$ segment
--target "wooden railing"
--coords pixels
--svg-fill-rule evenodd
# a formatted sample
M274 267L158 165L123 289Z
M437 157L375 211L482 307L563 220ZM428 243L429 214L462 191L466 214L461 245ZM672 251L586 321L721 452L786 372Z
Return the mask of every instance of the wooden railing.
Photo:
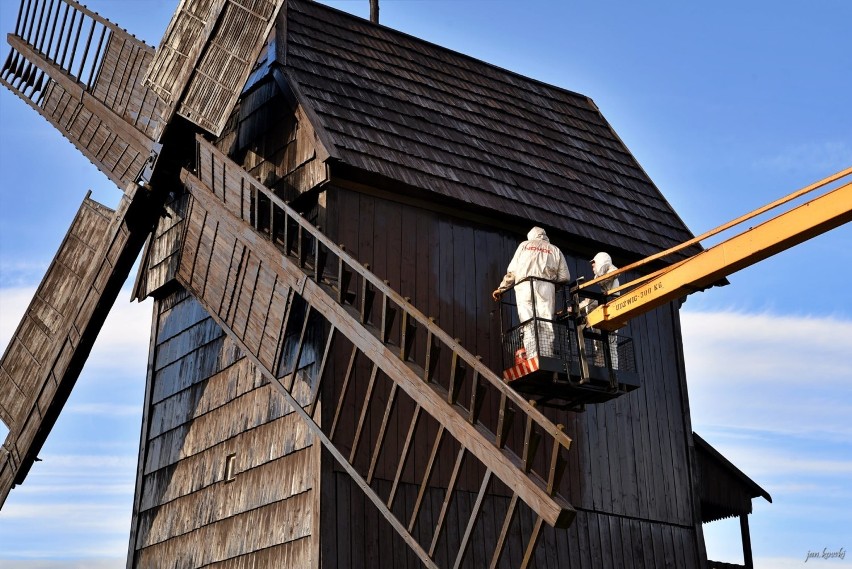
M213 146L199 137L196 173L183 173L183 180L192 197L179 278L235 339L304 417L316 434L427 566L436 566L435 556L464 462L474 457L485 470L453 566L461 564L495 476L505 484L511 495L491 556L491 566L498 565L521 499L538 516L527 537L521 566L530 564L544 523L567 528L576 512L557 492L571 441L562 429L502 381L492 370L388 285ZM281 318L273 325L284 331L290 314L274 315L277 306L292 306L295 296L308 302L292 365L280 365L281 344L275 350L262 346L264 330L249 333L248 327L237 323L237 315L249 322L255 309L266 320ZM400 516L396 500L418 425L428 418L436 425L414 507ZM392 482L380 496L373 479L388 431L389 418L403 396L414 403ZM414 536L414 527L423 521L421 506L436 470L436 460L448 439L459 446L439 513L422 544ZM324 318L330 328L309 396L301 401L294 394L296 365L299 361L311 315ZM340 334L352 345L348 368L339 382L337 401L326 401L324 429L314 420L331 348ZM267 281L286 298L239 310L232 303L245 278L247 251L251 251L253 282ZM371 371L361 402L351 403L350 385L357 358L369 358ZM345 404L358 411L355 429L343 443L338 419ZM380 380L392 382L380 409L374 394ZM230 251L231 266L213 268L207 264L226 257L213 251ZM380 429L365 429L372 412L382 417ZM356 455L365 451L369 457L362 468L355 468ZM210 282L212 275L221 273L222 282ZM266 237L260 243L247 232ZM482 414L483 405L497 410ZM201 262L206 276L198 275Z

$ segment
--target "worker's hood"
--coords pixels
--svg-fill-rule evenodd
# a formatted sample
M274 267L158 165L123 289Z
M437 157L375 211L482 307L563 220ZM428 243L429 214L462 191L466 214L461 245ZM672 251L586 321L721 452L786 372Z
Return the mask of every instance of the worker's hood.
M612 261L610 255L605 252L598 252L592 260L594 263L594 273L595 277L599 277L609 272L612 265Z
M534 240L539 239L550 242L546 234L545 230L539 227L533 227L527 235L527 240Z

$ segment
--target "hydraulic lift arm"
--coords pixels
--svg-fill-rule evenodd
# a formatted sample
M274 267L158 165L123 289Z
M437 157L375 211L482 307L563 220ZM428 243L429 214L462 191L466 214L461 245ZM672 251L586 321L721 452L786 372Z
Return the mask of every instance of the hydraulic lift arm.
M619 287L625 292L594 309L587 315L587 325L612 332L625 325L629 320L675 299L706 288L735 272L852 220L852 181L824 194L682 261ZM814 188L850 175L851 168L810 187ZM619 273L646 262L650 258L622 269ZM583 286L588 286L604 279L596 279ZM740 219L751 219L752 214ZM761 208L760 213L768 208Z

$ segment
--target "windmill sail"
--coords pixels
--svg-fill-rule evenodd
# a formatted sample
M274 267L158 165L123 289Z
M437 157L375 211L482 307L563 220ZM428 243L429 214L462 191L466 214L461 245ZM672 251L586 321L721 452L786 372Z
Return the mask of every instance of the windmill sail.
M0 362L0 417L10 429L0 452L0 508L14 485L22 483L67 399L100 330L151 228L147 191L132 185L116 212L86 197Z
M142 86L141 79L154 55L154 50L116 25L72 0L22 2L15 30L7 36L11 49L0 74L0 82L15 93L50 122L119 187L123 189L136 180L145 167L165 127L162 117L166 107L153 91Z
M183 242L170 241L180 254L175 276L289 402L324 446L427 567L436 567L436 545L448 526L466 528L457 553L457 564L465 557L473 529L481 520L491 485L499 478L513 493L499 534L490 545L489 560L499 562L508 533L522 501L538 516L525 547L523 567L530 564L544 524L565 528L574 519L574 508L556 492L571 439L435 324L232 161L199 136L197 175L184 171L182 176L189 195L182 222ZM449 522L443 514L425 519L423 506L430 480L438 476L434 461L442 446L457 448L454 474L446 484L441 510L446 513L460 483L463 464L474 462L482 474L475 482L478 497L466 520ZM437 426L431 445L432 458L421 481L419 497L411 509L400 515L398 489L404 485L404 467L414 450L410 444L418 424L428 421ZM416 411L407 419L409 435L402 451L386 448L390 417L404 398ZM303 353L316 351L306 340L309 327L328 331L312 358L321 363L314 378L303 376ZM356 359L372 369L366 390L349 386ZM351 362L343 377L325 377L326 363L342 355ZM486 418L479 413L483 400L500 401L500 414ZM355 409L355 431L340 428L339 417ZM141 560L157 557L157 545L139 553ZM390 469L380 456L398 456L397 466ZM392 486L377 490L376 477L392 480ZM432 530L421 535L412 528L428 521ZM451 354L449 367L443 367L437 353ZM380 382L391 387L388 397L378 396ZM516 436L508 436L513 416ZM368 426L381 416L380 429ZM136 540L144 545L149 540L142 534ZM327 385L337 390L329 395Z
M169 120L175 112L213 134L220 135L272 27L284 0L181 0L145 77L145 84L150 86L169 107Z

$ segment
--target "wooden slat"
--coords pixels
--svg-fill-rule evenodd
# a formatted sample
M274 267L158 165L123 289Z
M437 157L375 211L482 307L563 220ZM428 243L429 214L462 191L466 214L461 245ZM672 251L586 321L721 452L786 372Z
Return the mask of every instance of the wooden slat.
M85 92L81 86L68 77L55 65L44 58L15 36L9 36L9 42L13 48L49 75L52 84L45 88L53 98L45 97L41 103L29 99L4 79L0 82L17 94L66 136L90 160L95 164L121 188L125 189L136 178L154 146L154 140L132 126L120 115L94 97L84 96ZM101 138L94 136L99 132L109 132L113 138Z
M115 213L87 197L39 288L32 304L0 362L0 381L28 386L22 389L4 385L2 390L3 408L16 410L15 416L8 415L10 431L5 446L14 451L3 458L2 475L4 486L0 487L0 507L5 500L13 484L21 483L55 422L78 376L101 327L147 236L146 216L152 224L155 212L143 209L148 197L140 190L129 189ZM72 236L85 239L94 251L91 265L83 274L77 275L65 267L75 264L65 257L75 252ZM28 322L48 296L53 296L58 315L50 330L40 325L38 333ZM27 334L44 334L49 337L38 352L41 361L34 360L31 352L22 348L28 343Z
M169 25L145 80L170 106L169 118L174 111L216 135L220 135L231 111L272 28L276 15L285 0L258 0L250 4L237 0L182 0Z
M302 290L302 296L351 340L356 347L379 364L384 373L398 383L410 397L423 406L428 406L430 413L441 417L442 424L461 442L508 484L515 485L526 502L542 513L550 524L563 524L573 516L573 509L560 499L554 499L546 494L544 481L534 475L522 475L520 459L506 451L494 452L494 436L454 411L447 413L446 396L433 389L424 389L422 382L410 367L394 356L388 348L380 344L378 338L365 331L357 321L316 283L310 280L296 267L275 264L270 269L290 283L295 290ZM217 222L217 227L233 236L242 235L254 242L252 228L232 218L225 209L214 202L205 204ZM530 410L528 416L541 417L535 424L564 441L567 437L525 401L523 407ZM474 365L494 378L492 383L511 393L506 396L519 397L473 356L469 356ZM193 194L206 195L209 191L195 178L185 172L184 179ZM272 244L258 241L253 247L263 256L274 259L279 254ZM179 278L194 290L204 290L204 286L188 284L196 279L193 275L179 273ZM463 350L458 344L447 338L455 350ZM436 328L432 331L436 335L447 335ZM201 208L197 200L192 209ZM384 294L396 294L387 290ZM265 254L261 250L269 248ZM205 215L202 210L198 215Z

